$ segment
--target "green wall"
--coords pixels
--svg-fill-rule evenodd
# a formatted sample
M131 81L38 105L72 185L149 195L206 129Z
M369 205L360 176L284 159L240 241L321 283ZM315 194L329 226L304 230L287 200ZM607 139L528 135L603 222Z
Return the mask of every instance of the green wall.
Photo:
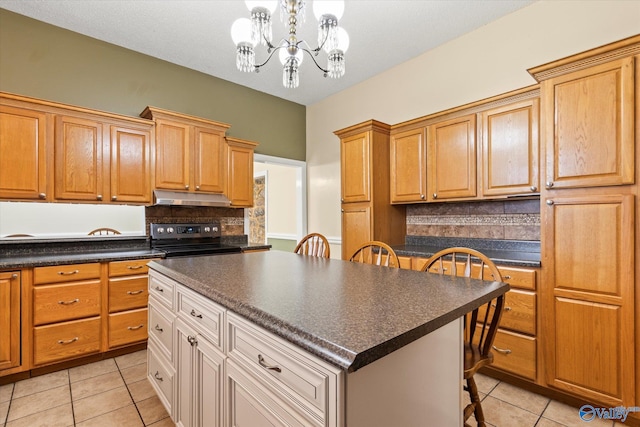
M0 91L7 92L137 117L148 105L206 118L230 124L228 135L259 142L256 153L305 161L306 113L304 106L269 95L183 67L44 23L0 8Z

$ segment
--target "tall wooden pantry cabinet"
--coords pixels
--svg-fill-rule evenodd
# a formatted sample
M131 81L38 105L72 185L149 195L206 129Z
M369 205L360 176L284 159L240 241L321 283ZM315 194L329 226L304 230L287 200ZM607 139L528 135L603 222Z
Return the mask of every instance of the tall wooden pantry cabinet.
M371 120L334 132L340 138L341 168L342 245L342 259L349 259L358 247L367 241L378 240L391 245L404 244L406 229L404 207L390 205L389 181L390 183L389 164L390 143L389 142L390 126L379 121Z
M610 45L528 70L541 84L541 107L542 139L541 176L545 186L541 191L541 213L542 275L541 282L542 332L547 386L572 394L606 407L639 407L640 377L639 339L640 328L638 280L640 276L638 201L640 177L640 35Z

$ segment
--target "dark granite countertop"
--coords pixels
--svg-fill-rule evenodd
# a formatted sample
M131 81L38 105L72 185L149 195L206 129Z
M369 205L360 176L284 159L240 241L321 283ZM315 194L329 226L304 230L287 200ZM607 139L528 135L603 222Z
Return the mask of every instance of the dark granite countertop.
M336 366L350 372L357 370L454 320L509 289L508 284L447 276L347 262L340 260L305 256L279 251L187 258L173 258L151 262L149 266L247 319Z
M536 241L502 240L490 239L460 238L422 236L406 236L405 245L396 245L392 246L397 255L401 256L428 257L443 249L451 247L468 247L482 252L498 265L528 267L541 267L540 242Z

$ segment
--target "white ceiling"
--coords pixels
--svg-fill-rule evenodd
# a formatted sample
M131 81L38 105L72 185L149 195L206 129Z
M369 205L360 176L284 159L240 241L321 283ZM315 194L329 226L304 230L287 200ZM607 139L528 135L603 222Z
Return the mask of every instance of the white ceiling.
M294 90L282 87L282 71L278 58L274 58L258 73L241 73L235 67L235 48L230 36L231 23L239 17L248 17L248 11L243 1L187 0L0 0L0 7L17 13L186 67L304 105L309 105L356 84L390 68L530 4L536 0L347 0L344 15L339 23L350 35L350 46L346 54L346 75L340 79L324 78L308 56L300 68L300 86ZM307 20L298 34L299 38L307 40L312 47L316 46L317 30L312 11L308 7ZM275 12L273 25L274 43L286 34L284 25ZM257 49L256 62L266 59L266 51ZM321 54L317 60L326 67L326 58Z

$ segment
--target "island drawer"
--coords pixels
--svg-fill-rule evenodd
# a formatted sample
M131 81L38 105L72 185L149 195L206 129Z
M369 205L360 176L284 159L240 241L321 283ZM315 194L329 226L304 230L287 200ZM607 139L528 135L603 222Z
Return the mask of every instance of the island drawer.
M152 297L149 298L149 335L154 338L158 347L160 352L170 361L172 361L173 345L173 321L176 317L172 313L159 303Z
M492 352L494 356L493 366L512 373L519 376L536 381L536 340L535 338L503 330L498 330L494 342Z
M96 279L100 278L100 263L89 263L85 264L79 264L39 267L34 268L34 285L53 283L66 282L91 279Z
M248 323L241 318L232 314L228 314L228 357L243 366L255 376L263 381L268 389L277 391L281 398L303 407L305 412L312 414L314 419L321 420L326 419L329 403L329 391L337 375L335 371L328 369L326 365L310 355L303 352L259 327Z
M127 276L134 275L146 275L148 272L148 268L147 264L152 260L146 259L140 259L136 260L114 261L108 263L109 277Z
M133 310L109 315L108 320L109 326L109 346L110 348L141 341L147 339L147 333L148 329L147 325L148 313L147 308Z
M109 313L138 308L146 307L148 302L148 278L144 276L140 277L126 277L109 279Z
M99 280L91 280L93 281L75 282L69 284L42 286L34 287L33 292L34 324L37 326L57 322L83 318L99 315L101 308L101 285Z
M147 355L148 379L168 413L173 419L172 408L172 403L174 399L175 392L174 387L174 372L172 368L163 361L161 356L157 351L152 342L148 342Z
M33 341L34 351L33 356L35 365L38 365L81 356L100 351L101 325L101 319L98 317L55 324L53 325L41 326L34 328L33 337Z
M180 285L177 295L177 306L176 308L178 315L190 324L201 334L207 338L215 347L224 352L223 345L224 341L223 337L224 309L216 304Z
M149 295L153 295L161 302L166 305L169 309L173 310L173 299L176 285L172 280L157 273L151 270L148 277L149 283Z

